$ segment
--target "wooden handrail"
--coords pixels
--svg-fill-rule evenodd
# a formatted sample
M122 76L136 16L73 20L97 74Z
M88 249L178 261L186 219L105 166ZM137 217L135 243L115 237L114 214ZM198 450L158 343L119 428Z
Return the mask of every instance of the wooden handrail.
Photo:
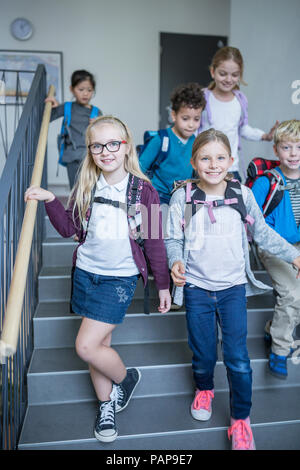
M10 288L8 296L0 345L0 356L1 362L4 362L5 358L14 355L16 351L18 341L25 289L30 255L34 229L37 209L38 201L34 200L27 201L18 245ZM45 105L35 159L31 181L31 186L40 186L41 184L46 148L52 106L51 102L47 102ZM52 84L49 88L48 97L54 97L55 89Z

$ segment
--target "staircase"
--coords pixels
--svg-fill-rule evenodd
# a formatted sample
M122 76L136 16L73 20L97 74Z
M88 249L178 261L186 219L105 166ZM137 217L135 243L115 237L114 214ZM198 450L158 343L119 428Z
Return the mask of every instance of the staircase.
M193 419L189 411L194 389L191 368L191 354L187 342L184 310L162 314L157 312L157 294L152 282L150 289L150 316L143 315L143 290L140 280L134 299L123 324L117 327L113 335L113 346L119 352L127 367L136 366L140 368L142 377L129 406L122 412L117 414L119 436L115 442L106 444L96 441L93 432L97 402L89 376L87 365L77 357L74 347L75 339L81 320L78 316L69 313L70 278L70 263L75 244L72 239L64 240L54 230L46 217L46 239L43 245L43 266L39 278L39 303L34 320L34 350L27 378L28 394L28 407L18 446L20 450L122 450L162 450L195 449L218 450L230 449L227 433L229 422L229 397L226 373L220 354L215 371L215 395L212 418L206 422L200 422ZM290 450L300 449L300 366L288 361L289 377L285 382L273 377L267 371L267 352L263 337L264 324L272 314L274 302L272 294L250 298L248 302L248 345L253 373L253 405L251 415L252 427L257 449L276 450L281 449ZM270 284L267 273L260 271L257 276Z

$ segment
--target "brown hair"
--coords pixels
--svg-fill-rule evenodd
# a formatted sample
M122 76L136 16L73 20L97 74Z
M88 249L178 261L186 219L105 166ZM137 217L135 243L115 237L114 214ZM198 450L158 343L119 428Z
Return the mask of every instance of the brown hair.
M239 66L240 70L240 81L243 85L247 85L243 79L244 65L243 58L239 50L234 47L227 46L218 50L213 57L210 67L214 70L223 62L229 60L233 60ZM214 89L215 85L215 81L213 79L208 86L209 91L210 90ZM239 89L239 85L235 85L235 89Z
M231 155L231 148L229 140L227 136L223 132L213 129L215 128L211 128L203 132L198 135L195 140L192 149L192 155L191 159L195 162L199 151L202 147L211 142L219 142L224 145L230 157ZM197 184L201 182L199 178L197 179L192 179L186 180L183 184L179 185L176 189L183 186L188 182L194 182ZM230 181L233 177L232 173L227 173L227 176L225 177L225 181Z
M208 143L217 141L224 145L226 149L228 152L229 156L231 156L231 148L229 140L227 136L222 132L214 129L215 128L211 128L201 133L196 137L192 149L192 160L195 162L198 153L200 149Z

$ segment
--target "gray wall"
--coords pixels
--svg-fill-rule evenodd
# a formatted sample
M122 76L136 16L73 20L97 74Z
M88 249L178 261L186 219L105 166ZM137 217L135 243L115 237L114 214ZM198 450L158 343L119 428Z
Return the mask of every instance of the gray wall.
M157 128L159 112L159 32L229 35L230 13L230 0L51 0L0 0L0 39L1 49L47 50L63 52L65 84L64 82L65 99L70 99L69 80L72 71L79 68L86 68L95 73L97 81L97 93L93 102L103 109L105 113L113 113L128 123L137 142L141 141L145 128ZM49 135L49 183L67 182L65 169L61 167L59 179L55 177L57 156L55 141L59 128L58 123L52 123ZM9 26L12 20L19 16L25 16L33 22L35 29L33 37L25 42L20 42L12 38L9 32Z
M223 0L88 0L39 0L0 0L0 49L63 51L65 99L70 99L69 80L72 71L78 68L86 68L95 73L97 81L97 93L93 102L106 112L115 114L128 123L137 142L141 141L143 131L147 128L157 128L159 112L159 32L202 34L220 34L229 36L229 44L240 48L245 60L245 79L249 86L242 88L249 100L249 124L268 130L277 119L299 118L300 104L292 103L292 82L300 79L299 58L300 4L299 0ZM49 183L67 183L66 170L61 167L60 174L56 179L57 152L55 143L60 124L56 122L51 124L49 135ZM12 20L19 16L25 16L33 22L35 29L33 37L25 42L20 42L11 37L9 27ZM247 161L256 154L272 157L272 145L268 143L243 142L243 156Z
M291 87L293 82L300 79L299 55L300 39L300 0L250 0L231 0L230 41L230 45L238 47L241 51L245 62L245 80L248 85L240 88L246 93L249 103L249 124L268 131L276 120L281 121L294 118L300 119L300 104L292 103L292 96L297 91ZM242 140L243 157L248 161L255 156L273 157L272 143L262 142L251 142Z

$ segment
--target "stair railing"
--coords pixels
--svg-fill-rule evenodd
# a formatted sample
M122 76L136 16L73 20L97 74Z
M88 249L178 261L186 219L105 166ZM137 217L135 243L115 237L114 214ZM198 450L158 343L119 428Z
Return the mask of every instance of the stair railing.
M17 443L27 404L26 375L33 348L33 316L38 301L37 290L38 274L41 267L45 209L35 201L24 202L24 192L30 185L47 186L47 165L43 165L45 161L47 139L51 110L51 103L44 104L46 93L46 72L43 65L38 65L7 159L0 182L0 262L1 298L0 325L2 332L0 343L1 374L0 381L0 449L16 449ZM50 86L48 97L54 95L54 87Z

